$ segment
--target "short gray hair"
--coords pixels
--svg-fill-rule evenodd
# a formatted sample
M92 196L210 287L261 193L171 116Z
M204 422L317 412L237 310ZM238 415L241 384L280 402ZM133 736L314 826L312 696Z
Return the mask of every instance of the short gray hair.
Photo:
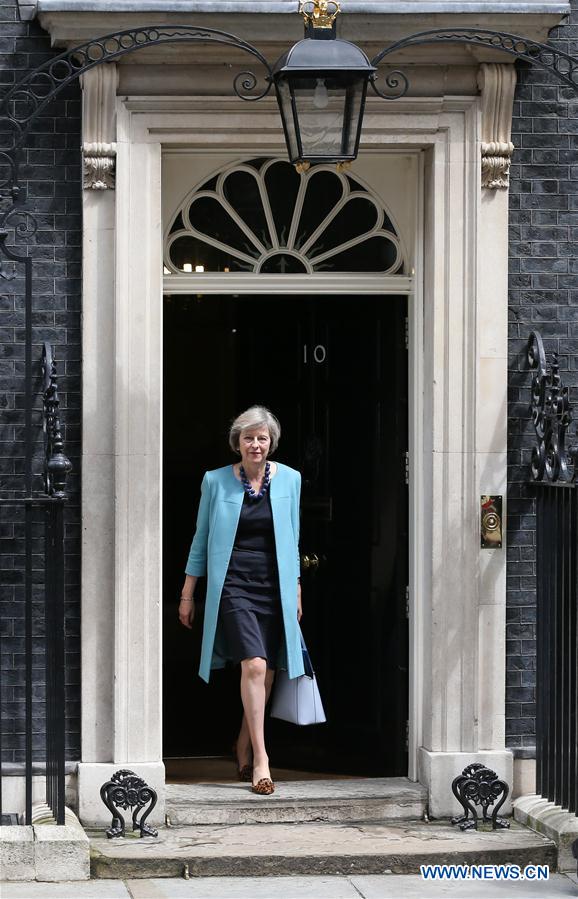
M255 405L249 408L236 417L230 428L229 435L229 445L235 452L239 451L240 439L241 432L245 430L263 426L268 428L271 440L270 453L273 453L277 448L281 433L281 428L278 419L265 406Z

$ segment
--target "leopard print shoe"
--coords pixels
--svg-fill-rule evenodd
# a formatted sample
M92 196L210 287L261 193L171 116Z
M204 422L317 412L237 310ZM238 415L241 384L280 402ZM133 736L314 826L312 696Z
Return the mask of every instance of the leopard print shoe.
M275 786L273 782L270 778L261 778L257 783L252 785L252 791L257 794L262 795L270 795L275 791Z

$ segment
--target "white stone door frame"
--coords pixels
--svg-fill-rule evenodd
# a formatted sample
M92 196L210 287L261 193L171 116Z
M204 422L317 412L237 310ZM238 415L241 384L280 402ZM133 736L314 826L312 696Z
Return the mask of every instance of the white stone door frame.
M513 765L504 743L505 599L505 550L479 550L479 494L506 492L507 193L480 191L481 115L479 97L368 101L361 153L397 149L420 151L424 159L423 197L424 253L416 268L415 301L410 304L410 520L410 681L409 776L430 788L430 813L438 815L451 812L449 783L466 761L489 761L509 780ZM250 105L230 98L117 98L117 191L94 194L85 201L84 318L82 673L82 761L79 767L79 812L84 823L104 822L97 789L117 767L131 767L160 791L154 818L163 820L161 580L162 290L161 147L184 145L207 151L247 151L262 155L283 153L283 141L274 99Z

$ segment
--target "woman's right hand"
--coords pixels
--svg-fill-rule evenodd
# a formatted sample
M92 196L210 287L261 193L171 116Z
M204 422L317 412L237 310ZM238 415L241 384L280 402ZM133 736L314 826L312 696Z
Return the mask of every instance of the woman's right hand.
M181 624L190 629L192 627L195 611L195 606L194 601L195 600L181 597L178 610L178 616Z

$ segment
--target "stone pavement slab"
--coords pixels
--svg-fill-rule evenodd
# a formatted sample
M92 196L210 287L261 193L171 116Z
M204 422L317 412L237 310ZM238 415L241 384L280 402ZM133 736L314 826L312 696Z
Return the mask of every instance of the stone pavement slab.
M356 888L363 899L447 899L505 899L556 899L556 897L577 897L576 887L566 876L553 873L548 881L534 882L508 881L424 881L420 875L362 876L351 877L350 881Z
M0 893L1 899L132 899L126 885L120 881L111 880L93 881L41 882L10 882L0 881Z
M131 880L127 882L132 899L278 899L338 899L360 899L359 891L355 887L346 877L285 876L281 877L258 877L236 878L219 877L180 879Z
M424 882L420 875L337 876L225 877L190 878L190 880L167 878L145 880L44 883L37 882L23 883L0 882L1 899L447 899L546 899L560 899L577 896L576 878L554 874L548 882L535 883L511 882Z

